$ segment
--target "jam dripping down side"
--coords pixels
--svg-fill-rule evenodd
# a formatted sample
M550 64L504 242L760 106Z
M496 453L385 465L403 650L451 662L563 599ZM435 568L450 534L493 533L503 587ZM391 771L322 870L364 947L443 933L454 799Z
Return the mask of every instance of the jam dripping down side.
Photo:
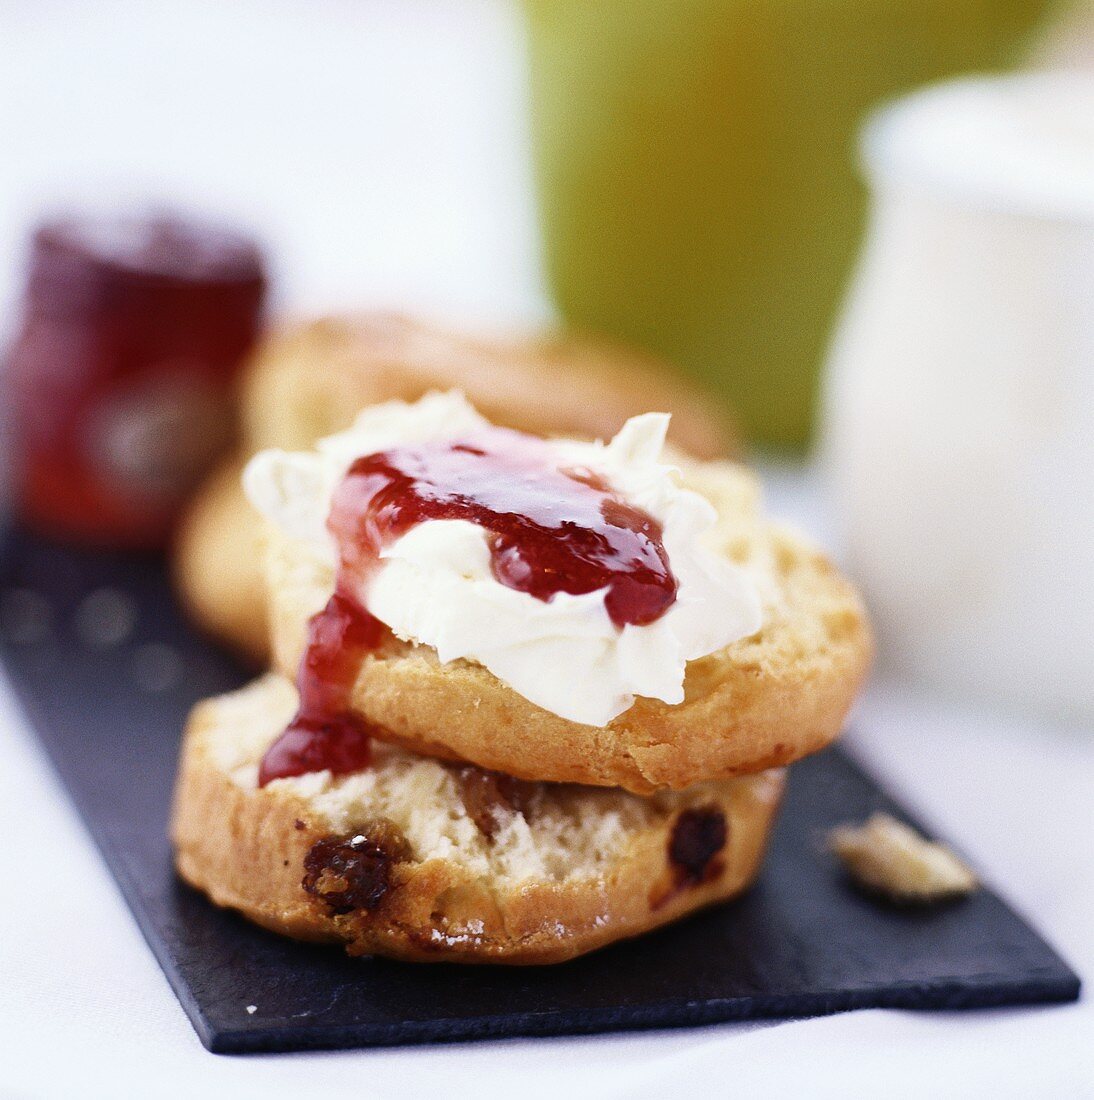
M288 726L267 751L260 764L258 783L263 787L272 780L328 769L334 774L344 774L365 768L370 762L373 727L350 711L350 691L363 653L376 647L384 634L383 624L349 597L336 590L324 608L309 620L307 645L297 678L299 709Z
M555 454L543 441L514 431L489 428L468 441L444 441L397 448L357 459L335 491L328 525L341 555L334 597L310 622L307 648L298 676L301 708L289 727L267 753L260 768L259 783L327 768L339 775L368 765L371 727L349 711L350 691L363 656L383 639L385 628L361 604L357 594L366 591L384 549L417 525L432 520L464 520L487 531L493 574L499 583L547 602L560 592L577 595L604 590L606 611L616 627L650 624L664 614L676 599L677 583L670 567L660 525L649 514L619 498L590 470L558 468Z

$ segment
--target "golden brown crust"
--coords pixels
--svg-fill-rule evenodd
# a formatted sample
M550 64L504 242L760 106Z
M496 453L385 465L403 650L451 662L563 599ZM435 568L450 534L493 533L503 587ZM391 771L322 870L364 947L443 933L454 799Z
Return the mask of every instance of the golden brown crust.
M603 729L570 722L527 701L481 666L465 661L439 664L432 649L395 642L363 661L353 693L354 706L392 741L421 754L458 759L523 778L624 788L639 794L781 766L821 749L837 736L869 665L872 647L868 623L856 592L821 553L789 532L749 520L744 474L724 466L705 464L691 469L691 482L720 508L724 552L753 559L763 558L776 590L759 633L687 666L684 702L675 706L643 698ZM332 587L330 573L303 555L300 549L272 531L268 573L274 662L285 675L294 677L303 651L307 618L321 607Z
M203 629L257 665L265 661L269 652L268 617L262 568L261 530L259 518L245 497L241 486L242 459L232 458L215 471L197 493L177 533L172 564L175 587L193 620Z
M471 338L398 315L378 312L336 316L282 329L267 337L246 373L243 386L244 452L248 455L266 447L309 450L318 438L347 427L363 407L389 399L415 400L430 390L458 387L495 423L539 434L609 438L629 416L654 409L673 412L670 438L682 449L701 458L733 454L737 445L727 421L684 383L674 380L664 365L636 351L589 338L538 335L503 339ZM180 530L175 560L176 587L185 605L203 628L256 662L269 655L265 603L256 544L260 525L239 484L240 459L231 459L198 491Z
M329 317L276 332L266 340L243 381L243 411L246 441L251 452L268 447L305 451L321 437L348 427L361 408L394 398L413 402L431 390L461 389L473 405L493 423L536 434L609 439L630 416L649 411L672 412L669 439L676 446L699 459L724 458L737 453L737 443L725 416L661 362L639 351L583 335L526 334L518 337L473 337L393 313L367 312Z
M218 765L210 748L211 736L231 717L223 712L225 697L200 704L192 714L183 747L171 823L180 875L221 905L234 908L263 926L300 939L343 943L351 954L381 954L405 960L537 964L558 962L649 930L741 892L757 874L783 785L780 772L705 786L692 795L677 796L633 834L601 873L591 877L511 881L478 874L450 859L402 857L391 866L389 886L372 908L339 913L304 887L310 853L331 840L331 828L314 800L276 784L261 791L241 784ZM682 816L690 811L724 816L726 845L708 862L701 881L682 871L670 854ZM270 707L271 738L277 731L279 709ZM368 833L367 823L354 826Z

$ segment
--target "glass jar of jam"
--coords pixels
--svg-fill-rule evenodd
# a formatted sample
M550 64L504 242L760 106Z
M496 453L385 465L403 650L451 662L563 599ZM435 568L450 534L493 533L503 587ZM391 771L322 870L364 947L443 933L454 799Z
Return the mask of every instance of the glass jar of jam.
M24 521L47 533L107 546L156 547L167 539L184 498L232 438L234 378L258 334L266 285L262 256L254 242L236 232L167 215L100 218L71 217L43 224L33 236L22 317L6 367L15 441L15 472L18 509Z

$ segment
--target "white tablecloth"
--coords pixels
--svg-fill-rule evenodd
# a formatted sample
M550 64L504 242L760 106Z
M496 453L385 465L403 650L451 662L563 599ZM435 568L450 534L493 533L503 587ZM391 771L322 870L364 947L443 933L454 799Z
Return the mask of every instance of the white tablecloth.
M50 196L117 190L165 194L215 206L254 223L278 249L282 305L295 309L372 302L413 305L494 321L543 316L519 105L520 56L512 13L501 0L190 0L179 4L7 2L0 4L0 301L13 293L15 255L29 216ZM946 1014L868 1011L809 1021L718 1026L687 1031L288 1056L215 1057L203 1051L102 863L4 687L0 684L0 1096L422 1096L593 1097L707 1095L1094 1097L1094 1013L1088 1005ZM852 739L860 754L926 821L953 840L1085 975L1094 974L1094 734L986 714L876 683L858 709ZM802 508L794 474L782 475L774 494L792 511Z

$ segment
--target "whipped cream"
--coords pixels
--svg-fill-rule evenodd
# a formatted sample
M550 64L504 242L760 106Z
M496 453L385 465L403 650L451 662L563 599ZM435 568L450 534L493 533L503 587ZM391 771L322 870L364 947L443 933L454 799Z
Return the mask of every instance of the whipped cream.
M492 573L488 532L466 520L426 520L383 550L379 568L355 597L402 640L434 647L441 663L462 659L477 662L529 701L568 720L601 727L629 708L638 695L674 704L682 702L685 664L758 631L762 619L760 594L750 575L704 546L704 535L716 524L716 511L704 497L680 486L674 468L660 461L669 415L652 413L630 419L610 443L549 440L560 467L585 467L598 474L615 493L657 520L678 587L675 602L654 623L616 627L604 606L605 590L576 595L560 592L547 602L499 583ZM249 499L273 524L333 569L338 561L337 546L327 527L333 492L355 459L399 446L466 438L491 426L457 392L429 394L416 403L390 402L364 410L350 429L321 440L313 453L261 452L245 467L244 484Z

